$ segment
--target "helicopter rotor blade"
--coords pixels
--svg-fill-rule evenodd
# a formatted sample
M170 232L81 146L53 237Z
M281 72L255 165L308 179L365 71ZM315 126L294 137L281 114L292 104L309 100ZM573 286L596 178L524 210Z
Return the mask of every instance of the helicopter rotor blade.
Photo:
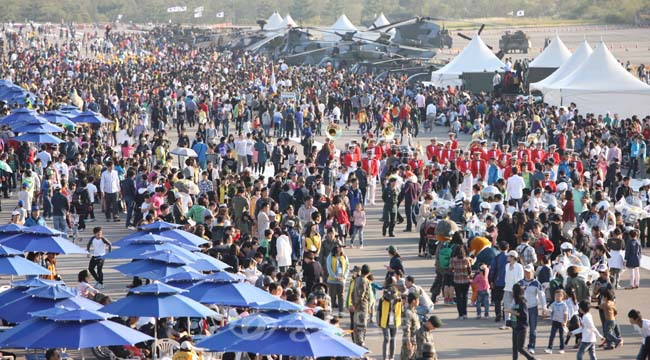
M457 35L462 38L467 40L470 41L473 39L469 37L470 36L465 35L462 33L458 32Z
M485 26L485 24L482 24L479 29L478 31L478 35L480 35L482 32Z

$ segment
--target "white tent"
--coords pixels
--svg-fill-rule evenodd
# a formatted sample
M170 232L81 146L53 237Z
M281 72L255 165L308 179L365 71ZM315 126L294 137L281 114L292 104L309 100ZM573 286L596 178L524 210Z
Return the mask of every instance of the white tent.
M571 57L571 53L559 37L556 35L549 45L529 64L529 68L558 68L567 60Z
M622 67L608 49L602 41L585 62L577 69L567 76L545 87L544 94L544 101L552 105L560 106L575 103L581 113L605 114L607 111L625 117L636 115L643 117L650 114L650 86L636 78Z
M383 12L382 12L373 23L372 26L373 27L379 27L391 24L385 16Z
M363 39L373 41L378 39L382 35L380 34L384 32L388 34L392 37L396 31L394 28L386 31L386 29L378 30L373 29L391 24L382 12L380 14L368 29L369 30L361 32L358 36Z
M588 57L592 54L593 50L586 40L581 43L581 44L576 50L574 54L549 76L541 81L530 84L530 90L536 90L543 91L545 86L549 85L567 76L581 66Z
M459 77L464 73L489 72L500 71L504 69L506 65L500 60L493 53L482 40L479 35L475 35L468 45L462 51L462 52L446 65L440 69L432 73L431 81L433 86L441 87L462 85L462 81Z
M266 30L277 30L283 27L283 24L284 20L279 13L275 12L266 20L266 24L264 28Z
M327 41L337 41L341 38L333 33L343 34L347 32L358 31L358 30L352 23L345 14L342 14L337 20L329 29L329 33L325 33L322 38Z
M291 16L290 14L287 14L283 21L283 26L286 27L297 27L297 24Z

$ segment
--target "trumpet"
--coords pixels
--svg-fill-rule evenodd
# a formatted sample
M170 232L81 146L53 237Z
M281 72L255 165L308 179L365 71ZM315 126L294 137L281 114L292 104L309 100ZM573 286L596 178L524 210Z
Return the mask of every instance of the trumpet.
M332 140L336 140L341 137L342 133L342 130L339 124L334 123L330 123L327 128L327 133L326 135L328 139Z
M391 141L395 136L395 132L394 125L390 124L388 124L383 128L382 133L382 135L386 141Z

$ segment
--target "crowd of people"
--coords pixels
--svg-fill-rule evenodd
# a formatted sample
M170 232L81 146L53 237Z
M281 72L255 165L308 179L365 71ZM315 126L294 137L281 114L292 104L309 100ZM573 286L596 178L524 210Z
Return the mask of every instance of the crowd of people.
M22 106L42 112L71 104L82 110L94 110L111 121L108 125L66 127L61 145L18 143L7 126L0 132L1 157L13 170L0 172L5 200L15 191L19 197L10 221L27 226L48 224L73 237L103 213L106 222L121 222L130 229L159 220L183 225L183 229L211 242L205 252L224 261L249 282L289 301L305 304L307 312L335 322L349 314L353 341L364 346L366 329L373 322L383 331L382 358L436 358L433 330L444 326L433 310L441 293L445 304L457 306L459 320L468 318L468 305L476 306L477 319L489 319L491 310L499 327L513 331L513 357L535 358L538 321L546 315L553 322L546 352L554 352L554 337L558 333L560 354L575 335L579 360L586 351L594 359L597 346L610 350L624 345L616 318L616 294L622 287L633 290L640 286L641 249L650 245L650 182L646 181L646 145L650 137L650 115L622 119L616 114L584 114L574 105L558 108L539 103L468 93L453 88L433 90L394 76L378 82L371 75L355 76L342 69L285 66L255 54L226 52L169 43L169 30L162 27L148 33L122 32L86 33L80 38L49 38L46 32L26 29L7 31L0 75L35 94L23 104L4 104L3 116ZM389 246L386 273L375 279L368 265L350 263L345 249L364 246L364 227L379 222L366 216L366 207L382 207L383 236L394 237L399 223L419 242L419 256L434 258L436 278L429 294L405 270L397 247ZM87 248L92 251L88 271L78 274L82 292L94 298L103 286L102 257L112 246L97 226ZM650 324L634 309L627 315L644 337L638 359L650 357ZM54 253L46 256L52 279L58 278ZM350 129L358 135L343 146L339 136ZM597 308L603 328L597 329L589 311ZM431 137L442 126L450 131L447 139ZM396 334L401 327L403 344L396 355ZM175 155L177 148L193 150L196 155ZM468 147L458 143L470 135Z

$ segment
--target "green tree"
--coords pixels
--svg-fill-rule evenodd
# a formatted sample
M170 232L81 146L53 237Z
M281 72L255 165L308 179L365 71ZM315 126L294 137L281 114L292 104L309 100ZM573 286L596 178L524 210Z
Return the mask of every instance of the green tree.
M294 0L289 8L290 13L296 22L300 24L307 23L305 22L315 16L315 5L313 0Z
M332 0L328 2L327 6L323 8L322 17L323 21L327 23L332 23L338 19L338 17L342 15L345 11L345 0Z

